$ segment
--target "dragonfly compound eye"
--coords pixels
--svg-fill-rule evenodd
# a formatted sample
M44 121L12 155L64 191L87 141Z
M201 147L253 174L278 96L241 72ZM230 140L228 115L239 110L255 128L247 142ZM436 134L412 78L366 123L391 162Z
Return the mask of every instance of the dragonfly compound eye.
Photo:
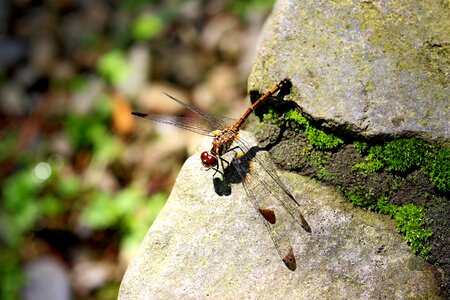
M203 165L203 166L208 167L208 168L213 167L217 165L217 158L213 155L206 151L205 151L201 153L201 161Z

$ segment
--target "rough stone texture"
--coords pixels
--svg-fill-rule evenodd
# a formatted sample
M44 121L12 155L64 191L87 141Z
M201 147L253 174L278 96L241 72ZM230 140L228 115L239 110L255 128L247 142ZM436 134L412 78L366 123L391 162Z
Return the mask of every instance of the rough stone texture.
M443 142L450 141L450 33L449 2L439 0L417 1L404 0L372 1L354 1L278 0L270 20L249 81L249 89L263 92L283 78L291 77L294 87L288 98L293 100L313 119L325 122L329 125L368 137L379 136L413 136Z
M119 299L343 299L439 299L432 267L411 253L410 248L397 233L392 221L386 216L354 208L333 188L324 186L310 179L290 173L279 173L300 201L303 213L313 231L309 234L298 228L292 228L292 242L297 260L297 270L293 273L285 267L277 253L262 220L246 199L245 192L240 184L232 184L230 196L219 196L215 191L211 172L202 172L198 152L187 160L180 173L169 200L150 229L137 254L129 266L120 288ZM209 149L210 139L206 139L200 149ZM267 153L260 151L258 157L267 162Z

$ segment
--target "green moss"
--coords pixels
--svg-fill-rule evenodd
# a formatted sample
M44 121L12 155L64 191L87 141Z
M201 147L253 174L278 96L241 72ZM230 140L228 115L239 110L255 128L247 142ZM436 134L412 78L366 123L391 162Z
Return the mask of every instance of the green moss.
M429 163L426 168L428 172L430 180L435 187L445 192L450 192L450 149L444 148L432 157L433 159L429 159Z
M403 178L412 172L421 169L420 174L426 173L432 185L443 192L450 192L450 149L436 144L431 144L419 139L405 138L372 145L367 142L359 141L352 142L355 150L364 158L364 162L354 164L352 170L363 173L364 177L354 174L352 178L357 182L342 187L341 191L346 198L357 207L362 207L388 215L394 219L396 227L410 245L414 253L418 254L426 259L430 253L429 241L434 232L426 225L424 207L411 204L399 205L389 204L389 198L385 196L378 198L380 194L389 195L400 188L401 182L379 182L387 185L389 190L380 190L380 186L366 186L363 182L378 182L369 180L374 176L378 176L375 172L396 173L395 178ZM332 154L324 150L336 149L344 143L342 139L327 133L312 125L308 119L297 110L291 110L283 114L271 109L269 114L264 115L264 121L270 120L279 126L289 123L293 128L304 132L310 144L303 147L302 154L309 159L309 165L315 168L317 178L326 181L331 180L337 175L329 171L330 157L325 154ZM425 193L422 198L426 202L429 197ZM393 178L390 174L387 178Z
M406 205L398 207L396 212L394 218L396 225L399 230L404 236L407 241L411 245L413 252L419 254L426 259L429 254L431 249L431 247L426 245L428 241L431 237L433 233L431 229L426 227L425 221L425 217L423 212L423 208L416 206L412 204L406 204Z
M390 204L388 198L384 196L383 196L378 199L376 208L379 212L390 216L393 217L395 213L396 209L397 206Z
M353 144L355 148L358 152L360 154L366 153L370 147L368 144L369 143L358 141L354 141Z
M278 113L273 109L269 109L267 113L264 114L262 119L265 123L269 122L273 122L274 123L278 126L281 126L283 123Z
M310 126L310 124L308 120L300 113L298 111L292 110L286 113L284 117L287 120L295 121L296 123L306 129L306 128Z
M344 196L353 204L358 207L365 207L370 208L371 206L371 201L374 195L372 189L367 190L362 186L357 185L359 186L356 186L351 189L345 189L341 190Z
M436 145L430 144L418 139L401 139L387 142L382 145L368 146L368 144L360 142L354 142L355 149L361 154L368 153L363 163L356 163L353 167L353 171L361 172L366 174L372 174L385 168L389 172L405 173L414 169L420 168L427 173L433 186L445 192L450 192L450 149Z
M331 134L328 134L323 131L312 126L308 120L299 112L295 110L291 110L284 115L284 119L289 121L293 121L303 130L304 130L311 145L316 148L322 150L330 150L338 148L342 143L343 145L343 140Z
M368 154L365 159L365 162L361 163L358 163L353 166L353 170L356 171L360 171L366 174L371 174L380 170L384 168L383 149L383 147L379 146L374 146L369 148Z
M420 140L416 139L401 139L392 141L385 144L383 151L383 158L386 163L388 171L405 172L413 167L417 167L422 165L425 160L428 145L424 142Z
M367 189L362 186L355 186L354 188L346 190L342 189L341 190L345 197L353 204L358 207L364 207L370 210L374 210L380 213L388 215L394 219L398 231L403 235L405 240L410 244L414 253L421 255L425 260L430 253L431 249L428 243L433 234L432 229L426 226L425 217L423 207L417 206L412 204L408 204L401 206L390 204L388 198L384 196L380 197L374 205L373 200L374 194L372 189Z
M333 135L329 134L326 133L318 129L312 127L308 127L306 131L307 136L309 141L315 148L323 150L329 150L337 148L344 142L339 138Z
M376 90L376 86L375 82L370 80L370 81L367 82L364 86L365 91L368 93L372 92L372 91Z
M295 126L306 133L308 140L313 147L320 150L329 150L336 149L343 144L343 140L331 134L326 133L323 131L312 126L306 117L303 116L299 111L295 110L291 110L287 112L282 116L277 112L273 109L269 109L269 112L263 115L263 122L271 121L280 126L287 121L293 121Z
M380 197L377 203L377 210L381 213L389 215L394 219L396 227L410 245L414 253L419 254L426 260L431 250L428 242L433 234L432 230L426 226L425 216L423 212L423 208L412 204L408 204L401 206L397 206L389 203L387 197Z
M387 172L406 173L416 169L421 169L426 172L433 186L445 192L450 191L450 149L437 145L433 145L418 139L399 139L379 145L370 146L362 142L355 142L354 147L362 155L366 154L365 161L354 165L352 170L361 172L369 175L384 169ZM344 191L343 194L356 206L365 207L390 216L395 220L396 227L410 245L414 253L418 254L426 259L430 253L431 249L428 243L433 233L431 229L426 226L424 208L411 204L400 206L389 204L388 197L380 197L375 205L371 204L370 196L361 185L354 188ZM427 195L422 196L426 199Z
M326 167L329 163L330 157L329 153L325 152L318 151L312 152L310 150L304 149L307 150L303 152L305 156L307 156L310 160L311 164L317 167L317 178L321 180L328 181L329 181L334 177Z

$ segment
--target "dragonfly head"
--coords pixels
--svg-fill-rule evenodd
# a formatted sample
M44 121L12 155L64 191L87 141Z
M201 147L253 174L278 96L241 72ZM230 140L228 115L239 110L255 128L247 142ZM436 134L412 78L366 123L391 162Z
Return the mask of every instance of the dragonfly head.
M203 166L208 168L215 167L217 164L217 157L214 155L206 151L205 151L201 153L201 161Z

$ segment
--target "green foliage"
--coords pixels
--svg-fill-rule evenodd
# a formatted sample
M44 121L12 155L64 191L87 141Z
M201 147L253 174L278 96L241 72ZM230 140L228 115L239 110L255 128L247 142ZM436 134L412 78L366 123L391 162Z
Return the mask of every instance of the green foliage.
M78 195L79 195L82 187L81 182L79 177L73 175L65 174L64 176L60 176L58 179L57 184L55 187L58 194L65 198L74 198Z
M81 215L81 219L82 223L96 230L102 230L109 227L113 227L119 223L122 212L119 208L120 208L116 202L116 198L114 194L110 194L102 190L98 190L93 192L90 196L90 201L86 205Z
M120 1L119 4L120 6L126 9L133 10L139 9L148 4L150 2L147 0L122 0L124 1Z
M74 148L74 149L78 151L82 149L93 149L94 153L101 152L113 152L117 154L118 148L114 148L117 146L117 141L115 137L111 135L109 124L109 120L111 113L111 101L106 97L97 100L93 113L86 115L70 115L65 118L64 123L65 132L67 132Z
M14 153L14 149L16 142L17 138L16 133L12 132L11 133L7 133L3 135L2 134L0 145L0 161L2 161L8 158L9 153Z
M114 194L101 191L97 191L92 194L91 200L84 209L81 215L81 221L88 226L95 230L101 230L107 228L118 228L124 235L122 239L122 244L123 248L134 247L139 244L148 229L153 222L165 203L167 196L163 194L158 194L154 195L149 198L144 195L136 188L130 187Z
M166 203L167 195L162 193L152 195L149 199L148 197L142 198L142 197L135 199L140 201L134 201L132 213L126 214L123 219L123 228L125 232L121 242L121 248L125 251L128 249L136 249L140 244L150 226L155 220L160 211Z
M87 86L87 80L84 76L76 75L69 79L67 83L67 84L70 91L75 92L81 92L86 90Z
M441 190L445 192L450 192L450 149L446 148L439 151L433 158L435 159L430 160L428 167L429 175L430 179L434 186Z
M113 85L116 85L123 81L129 73L129 66L127 61L123 52L117 49L114 49L104 54L98 61L97 68L98 72L105 80Z
M139 41L149 40L159 35L163 30L165 26L164 21L157 15L146 13L140 16L133 22L132 27L132 34L134 38Z
M18 245L22 242L22 237L23 233L31 229L40 214L41 209L40 204L37 200L39 192L43 186L43 183L36 179L33 168L31 168L16 173L4 181L2 185L3 194L2 197L2 209L0 213L0 232L5 241L8 246L14 247Z
M72 176L60 176L51 164L51 176L45 180L39 178L36 173L36 167L31 167L17 172L5 179L2 185L2 198L0 214L0 233L8 247L17 247L21 245L23 235L33 229L36 222L39 218L46 216L54 216L66 212L68 203L63 199L73 198L77 196L81 188L80 180L76 177Z
M24 283L25 278L21 268L19 258L17 254L17 251L9 248L0 248L0 299L7 300L14 300L19 298L18 295L20 289Z
M0 213L0 236L2 236L3 249L0 250L0 299L15 299L19 289L23 282L21 268L19 258L24 236L28 233L33 230L36 223L40 218L59 215L67 210L67 204L61 196L65 193L74 195L80 184L78 181L76 184L72 178L68 189L67 185L68 178L60 181L58 176L52 166L52 175L45 180L39 177L36 173L36 167L30 167L17 172L4 180L1 188L2 192L2 199Z
M252 12L259 10L269 11L271 10L273 6L275 1L273 0L252 0L248 1L238 0L233 0L228 2L228 8L232 13L236 15L242 19L245 19L249 17Z

